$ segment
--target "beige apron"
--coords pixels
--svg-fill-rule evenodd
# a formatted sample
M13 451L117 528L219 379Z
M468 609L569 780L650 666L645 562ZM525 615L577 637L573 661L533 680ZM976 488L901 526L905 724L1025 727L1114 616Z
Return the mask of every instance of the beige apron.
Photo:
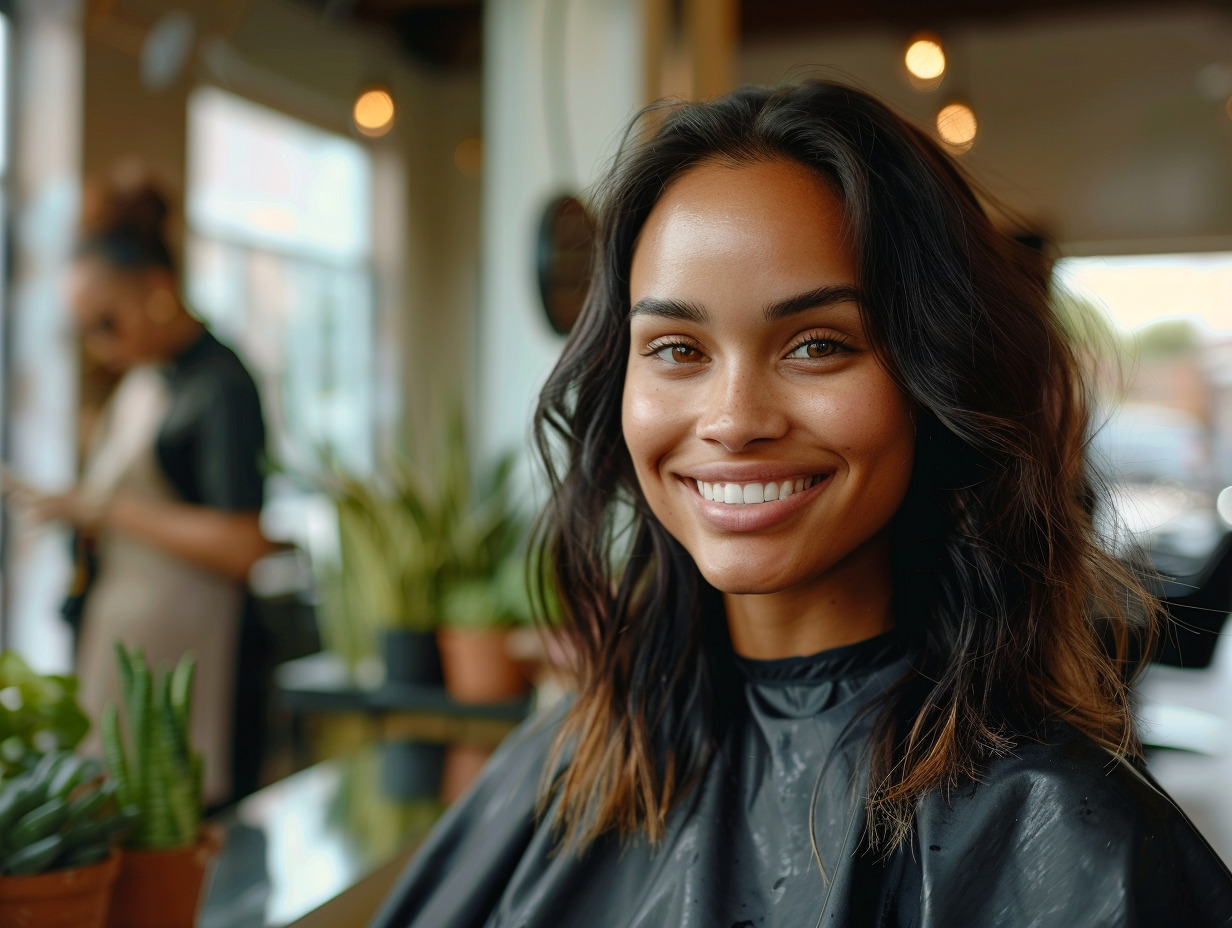
M137 537L102 531L97 541L97 574L86 596L78 657L81 704L94 721L108 702L122 703L113 642L118 639L130 647L141 646L151 666L174 664L185 651L197 654L191 735L193 746L205 756L205 798L208 804L227 799L230 791L231 727L236 640L244 592L241 584L184 561ZM128 371L109 403L83 475L82 491L102 499L118 491L171 501L178 499L155 459L155 441L169 402L166 380L155 368L141 367ZM82 748L91 754L102 751L96 725Z

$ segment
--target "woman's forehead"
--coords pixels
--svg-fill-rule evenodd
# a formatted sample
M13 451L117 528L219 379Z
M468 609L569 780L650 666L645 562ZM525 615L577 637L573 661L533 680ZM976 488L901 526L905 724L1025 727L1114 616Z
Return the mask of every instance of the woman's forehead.
M681 291L718 294L733 287L758 289L768 302L834 283L854 284L856 271L842 204L822 177L807 167L785 160L736 165L712 161L688 170L669 186L648 216L635 246L630 269L631 303L649 295L681 295Z

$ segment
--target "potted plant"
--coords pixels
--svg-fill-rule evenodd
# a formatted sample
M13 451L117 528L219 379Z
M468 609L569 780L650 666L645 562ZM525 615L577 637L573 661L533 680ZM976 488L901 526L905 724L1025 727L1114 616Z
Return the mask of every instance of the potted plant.
M504 646L509 628L523 620L530 610L521 606L523 520L511 502L512 455L504 455L490 468L474 473L461 414L453 415L431 467L417 468L403 461L383 477L365 480L338 474L328 483L338 514L340 571L330 579L327 592L350 620L348 632L331 634L350 653L358 649L353 637L372 626L384 629L383 650L390 682L444 685L461 702L496 702L515 698L527 690L526 675L518 673Z
M105 755L121 806L135 809L135 825L127 835L120 873L114 890L107 924L112 928L193 928L208 864L221 846L221 830L202 826L203 792L202 788L203 760L190 744L191 692L196 658L186 653L173 669L161 667L151 672L140 648L130 652L119 642L115 643L126 717L127 745L121 733L119 711L113 703L103 709L102 732Z
M47 755L76 746L88 731L90 723L78 704L76 697L78 684L75 676L43 675L36 672L13 650L0 651L0 781L22 771L25 760L32 753Z
M445 686L451 697L470 704L512 700L524 694L529 682L510 656L506 646L509 629L530 616L524 589L524 520L514 506L511 485L514 457L506 453L488 467L476 469L468 448L464 419L459 413L451 419L433 469L426 472L426 479L404 479L404 503L416 517L420 543L412 550L423 560L417 572L423 577L428 606L435 618Z
M432 603L434 553L425 549L421 526L423 514L419 509L419 496L406 470L385 481L363 481L345 475L334 478L331 489L337 512L340 560L331 585L335 609L342 614L344 633L334 635L352 665L373 639L380 635L387 682L440 686L442 678L435 636L436 613Z
M509 651L509 637L513 629L530 623L530 607L525 588L525 559L515 549L504 554L488 575L480 571L471 576L461 576L446 586L441 599L441 623L437 633L447 690L459 702L480 704L514 700L524 695L528 687L529 677L524 667Z
M118 808L113 796L115 787L101 779L102 766L97 760L80 758L64 750L41 755L32 753L10 765L11 775L0 784L0 925L27 928L103 928L121 857L113 845L122 831L131 826L136 813Z

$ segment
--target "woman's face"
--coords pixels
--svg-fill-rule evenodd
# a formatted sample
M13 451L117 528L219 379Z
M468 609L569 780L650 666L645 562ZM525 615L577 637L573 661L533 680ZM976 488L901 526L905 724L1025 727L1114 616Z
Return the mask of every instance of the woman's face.
M816 173L793 162L776 161L738 166L708 162L676 178L652 209L636 245L631 266L631 339L622 409L623 431L640 486L654 514L692 556L706 580L724 593L773 593L819 583L843 560L886 536L888 524L904 498L912 469L914 434L910 405L876 358L859 316L856 269L840 202Z
M118 271L98 257L82 257L72 267L68 284L69 300L73 316L87 352L106 368L122 372L135 364L159 359L157 321L154 317L162 307L165 285L160 282L159 272Z

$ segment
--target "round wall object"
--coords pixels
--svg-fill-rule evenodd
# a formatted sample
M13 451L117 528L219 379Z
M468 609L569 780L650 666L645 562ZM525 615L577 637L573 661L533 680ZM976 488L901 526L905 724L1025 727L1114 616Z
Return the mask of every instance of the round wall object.
M537 267L541 298L547 318L553 330L561 334L568 334L578 319L589 288L594 228L593 223L584 205L573 195L562 195L551 200L544 210L540 223L537 242Z

